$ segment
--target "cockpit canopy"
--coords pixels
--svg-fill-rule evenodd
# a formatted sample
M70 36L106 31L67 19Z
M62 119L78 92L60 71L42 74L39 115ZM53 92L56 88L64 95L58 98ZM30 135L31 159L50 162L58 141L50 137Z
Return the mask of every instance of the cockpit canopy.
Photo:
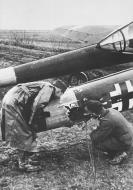
M108 35L108 36L98 43L98 47L102 48L103 49L114 50L118 52L132 52L133 54L133 22L132 22L127 25L121 28L120 28L117 30Z

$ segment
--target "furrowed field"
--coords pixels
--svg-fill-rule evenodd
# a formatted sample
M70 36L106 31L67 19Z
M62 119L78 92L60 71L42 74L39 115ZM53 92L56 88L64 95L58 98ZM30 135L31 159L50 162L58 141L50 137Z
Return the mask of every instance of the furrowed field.
M27 173L18 171L15 162L17 155L16 151L9 148L6 143L0 142L0 158L8 153L10 156L9 162L2 165L0 165L0 190L94 190L133 190L133 182L132 178L133 174L133 151L130 152L129 159L119 166L113 166L109 165L105 156L97 152L92 151L90 142L88 140L88 133L89 127L84 129L83 130L84 123L78 126L75 125L71 128L62 128L38 134L38 141L43 148L41 154L41 160L42 170L39 172ZM68 28L59 28L52 31L4 31L0 30L0 68L27 63L31 61L36 60L75 49L76 48L95 43L105 36L115 28L114 26L110 27L100 27L96 27L83 28L79 30L68 30ZM104 75L110 73L127 68L131 67L132 63L117 67L106 68L97 71ZM133 123L133 111L123 113L129 121ZM7 90L11 88L11 87L0 89L0 102ZM95 71L87 71L87 74L92 76L92 78L98 76L94 76ZM87 125L95 125L95 121L91 121ZM61 78L65 81L65 76Z

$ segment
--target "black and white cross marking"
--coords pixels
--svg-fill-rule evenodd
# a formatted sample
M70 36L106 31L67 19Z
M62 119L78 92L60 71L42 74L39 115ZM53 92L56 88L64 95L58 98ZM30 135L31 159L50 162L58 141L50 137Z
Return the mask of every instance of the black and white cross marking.
M110 93L111 100L112 104L112 108L114 108L118 110L118 111L122 111L127 110L133 108L133 81L129 80L125 81L121 83L118 83L114 84L115 90L111 92Z

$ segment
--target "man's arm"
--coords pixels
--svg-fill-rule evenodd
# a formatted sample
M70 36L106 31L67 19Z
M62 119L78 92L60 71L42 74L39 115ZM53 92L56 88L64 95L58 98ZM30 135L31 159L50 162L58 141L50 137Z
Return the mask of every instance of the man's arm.
M29 124L31 124L33 120L35 113L37 109L37 108L41 107L41 105L44 107L48 105L49 102L53 92L54 88L55 87L47 85L45 86L40 90L38 94L34 100L32 108L32 112L29 120Z
M98 143L104 141L111 133L114 127L111 122L111 121L104 119L103 118L102 122L101 122L99 127L90 134L92 141L95 141L93 142Z

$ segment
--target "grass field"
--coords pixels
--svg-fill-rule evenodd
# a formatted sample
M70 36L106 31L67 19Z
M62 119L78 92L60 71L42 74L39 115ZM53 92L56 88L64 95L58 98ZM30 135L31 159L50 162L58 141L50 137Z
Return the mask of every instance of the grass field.
M98 152L92 152L91 145L88 139L89 128L82 130L83 124L82 125L76 126L76 125L71 128L62 128L38 134L38 141L44 149L41 153L41 161L42 169L40 172L28 173L17 171L15 161L18 154L1 141L0 146L0 157L7 154L10 155L10 161L4 165L0 165L0 190L95 190L133 190L133 182L132 178L133 174L133 151L131 150L129 157L121 166L113 166L109 165L105 156ZM24 31L17 33L18 44L15 44L16 42L11 31L0 31L0 68L4 68L9 66L23 64L35 60L73 49L76 47L82 46L86 44L86 42L71 39L67 36L66 38L56 34L56 41L49 37L49 32L45 33L36 31L37 32L28 33L31 38L29 41L29 39ZM133 124L133 112L130 111L123 113L128 120ZM106 73L108 73L128 67L133 63L117 68L106 69ZM9 88L9 87L1 89L0 94L0 101ZM95 125L94 121L88 125ZM102 37L97 35L97 39ZM19 34L20 36L23 39L19 39Z

